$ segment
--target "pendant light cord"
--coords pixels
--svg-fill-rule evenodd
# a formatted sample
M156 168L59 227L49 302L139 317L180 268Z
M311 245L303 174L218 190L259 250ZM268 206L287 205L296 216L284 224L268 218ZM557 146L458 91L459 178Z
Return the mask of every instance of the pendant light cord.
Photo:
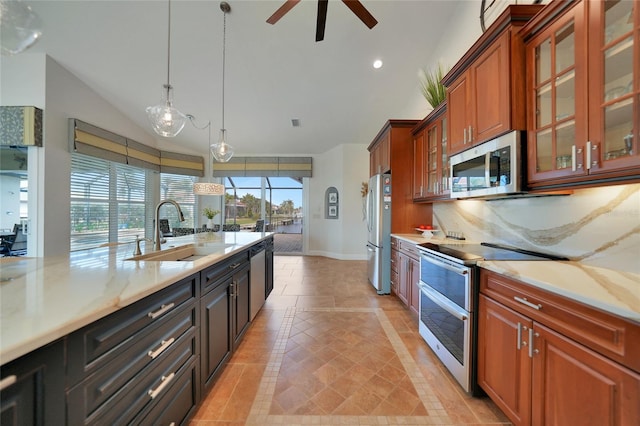
M167 58L167 94L169 96L169 91L171 87L170 82L170 63L171 41L171 0L168 0L168 29Z
M227 11L223 9L223 44L222 67L222 129L225 130L225 80L226 58L226 17Z

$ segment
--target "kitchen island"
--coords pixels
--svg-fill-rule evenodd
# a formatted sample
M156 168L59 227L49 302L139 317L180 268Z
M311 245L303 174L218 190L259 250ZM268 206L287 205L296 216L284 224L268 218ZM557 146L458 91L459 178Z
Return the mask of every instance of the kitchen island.
M252 292L249 285L251 256L263 250L267 252L266 262L272 262L273 238L271 233L235 233L200 234L170 239L161 252L153 252L150 244L143 246L143 255L133 257L135 244L123 244L44 258L4 258L0 260L1 333L0 358L2 365L2 419L18 419L22 422L42 424L38 419L57 424L84 423L154 422L158 419L173 419L179 424L190 416L200 399L200 393L211 386L238 345L250 322L249 309L251 298L264 300L270 289ZM266 264L260 271L272 275L263 281L272 282L273 267Z

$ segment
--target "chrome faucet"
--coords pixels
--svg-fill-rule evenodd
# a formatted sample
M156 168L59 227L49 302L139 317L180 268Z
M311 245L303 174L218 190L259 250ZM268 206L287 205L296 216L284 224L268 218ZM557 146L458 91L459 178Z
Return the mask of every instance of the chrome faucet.
M161 251L161 244L167 242L162 236L160 231L159 218L159 211L161 206L165 204L173 204L176 208L178 212L178 217L180 222L183 222L185 219L182 211L179 205L176 201L172 200L161 201L156 207L155 214L155 230L154 247L154 251Z

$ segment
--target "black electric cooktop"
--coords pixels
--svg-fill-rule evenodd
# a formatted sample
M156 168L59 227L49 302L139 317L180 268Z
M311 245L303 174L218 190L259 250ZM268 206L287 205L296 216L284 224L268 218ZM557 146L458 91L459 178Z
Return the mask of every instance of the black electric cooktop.
M471 244L467 244L451 242L441 243L442 244L430 243L419 244L418 247L423 247L426 251L436 255L441 255L459 263L472 264L480 260L525 260L529 261L540 260L569 260L566 258L549 254L520 249L515 247L490 243Z

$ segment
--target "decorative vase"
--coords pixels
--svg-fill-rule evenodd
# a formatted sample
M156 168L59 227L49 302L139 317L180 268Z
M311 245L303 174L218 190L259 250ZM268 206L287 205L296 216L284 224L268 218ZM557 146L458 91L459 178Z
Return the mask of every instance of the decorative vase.
M208 218L207 224L207 228L213 230L215 230L214 222L213 218L209 219Z

